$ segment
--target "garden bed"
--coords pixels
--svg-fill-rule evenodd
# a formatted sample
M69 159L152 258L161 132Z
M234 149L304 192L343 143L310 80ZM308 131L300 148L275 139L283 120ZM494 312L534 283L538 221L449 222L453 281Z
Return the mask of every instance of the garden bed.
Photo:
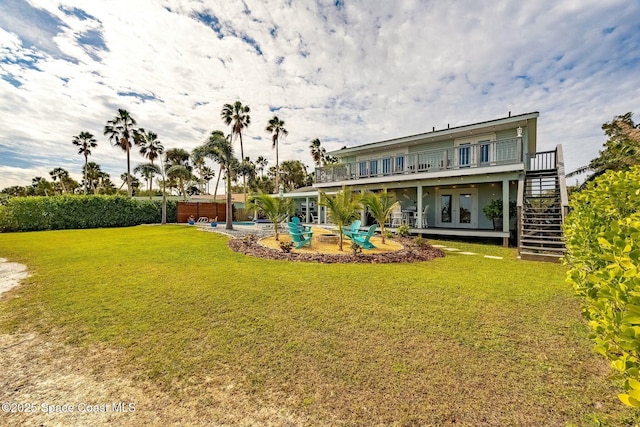
M349 242L344 244L344 254L285 252L260 245L254 239L248 238L240 239L236 238L229 241L228 245L233 251L260 258L306 262L333 263L402 263L421 261L428 261L437 258L444 257L444 252L426 243L419 245L409 238L397 238L391 239L404 247L399 251L370 254L359 253L355 254L351 251Z

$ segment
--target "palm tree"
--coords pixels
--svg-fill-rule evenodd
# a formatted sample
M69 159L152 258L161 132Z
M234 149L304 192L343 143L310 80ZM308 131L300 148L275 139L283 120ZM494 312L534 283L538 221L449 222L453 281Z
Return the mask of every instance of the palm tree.
M275 232L275 240L279 241L279 224L294 212L294 204L293 199L274 197L268 194L261 193L258 195L254 196L247 208L249 210L257 210L265 214L273 224Z
M226 229L233 230L233 209L231 195L231 183L239 164L238 160L235 158L231 141L231 135L225 137L223 132L218 130L212 132L208 140L200 149L203 151L204 155L213 159L220 164L220 172L218 180L224 169L227 190L226 191ZM216 185L216 193L217 191L217 183Z
M97 142L93 134L83 131L78 135L73 137L72 143L80 148L79 149L78 154L83 154L85 158L84 178L85 184L85 194L88 192L87 179L86 173L87 169L88 157L91 153L91 149L97 147Z
M158 135L155 133L150 131L146 131L142 128L140 128L137 133L137 143L140 147L140 151L138 151L154 165L154 161L160 157L164 151L164 147L162 143L158 138Z
M280 120L276 115L267 123L269 123L265 130L272 134L272 148L276 148L276 172L275 176L276 180L276 189L280 188L279 187L279 162L278 143L280 136L288 136L288 131L284 127L285 122Z
M246 105L243 106L240 101L237 101L233 104L225 104L221 112L221 117L226 125L232 125L232 130L231 134L239 138L241 151L241 159L245 159L243 149L242 130L250 125L250 107ZM244 180L244 201L246 206L247 201L246 194L246 177Z
M339 192L332 196L321 193L321 200L320 204L328 209L329 218L339 228L339 250L343 251L343 228L354 220L359 218L362 206L357 196L353 196L350 191L344 188Z
M130 164L130 151L133 144L137 144L140 139L138 136L138 131L135 127L137 123L130 114L129 112L123 109L118 109L118 113L114 119L107 121L107 124L104 129L104 135L109 137L109 140L113 146L119 147L126 152L127 158L127 179L128 193L131 198L132 192Z
M209 167L205 166L202 169L202 175L201 177L206 184L206 193L210 195L209 189L210 191L209 184L210 180L214 178L216 175L213 169Z
M363 205L369 209L369 211L379 224L382 235L382 243L385 244L385 224L389 218L396 202L395 196L388 193L385 188L380 194L372 193L366 193L361 199Z
M134 172L139 174L147 180L149 188L149 198L151 201L152 195L152 185L153 177L161 173L160 168L156 165L152 163L144 163L138 165L134 168Z
M198 171L198 177L197 181L198 187L198 191L201 193L205 192L203 186L205 181L203 176L204 174L203 170L205 167L205 158L204 154L201 149L198 147L192 151L191 157L193 161L194 166Z
M167 176L171 178L177 178L182 196L186 200L185 180L189 180L192 175L192 168L189 162L190 155L186 150L178 148L174 148L166 151L166 163L165 167Z
M324 160L324 156L325 152L321 145L320 139L315 138L311 143L309 147L311 152L311 156L314 163L316 167L320 167Z
M65 185L65 180L69 178L69 172L61 167L56 167L58 168L55 168L51 171L49 173L54 183L59 179L60 180L60 184L63 193L67 193L67 189Z
M157 134L150 131L146 131L141 127L136 134L137 143L140 147L139 153L150 161L151 165L154 165L154 161L160 157L164 151L164 147L162 143L158 138ZM149 190L151 193L152 189L152 181L150 181Z
M264 176L263 174L264 170L268 163L267 159L265 157L261 156L260 155L256 161L256 163L257 167L260 172L262 178Z
M85 187L87 188L91 187L93 189L93 193L97 195L98 188L102 174L101 167L97 163L93 162L88 162L85 166L84 170L85 182Z

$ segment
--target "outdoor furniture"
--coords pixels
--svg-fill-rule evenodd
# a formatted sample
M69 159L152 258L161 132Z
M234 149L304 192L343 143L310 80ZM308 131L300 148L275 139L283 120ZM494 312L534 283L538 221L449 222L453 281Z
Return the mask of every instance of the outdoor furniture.
M396 203L393 210L392 209L391 218L391 227L397 227L401 225L402 225L403 220L403 216L400 204Z
M377 247L371 243L370 244L370 239L374 234L378 224L374 224L369 227L368 233L364 234L361 233L352 235L352 241L364 249L374 249Z
M351 239L354 234L360 234L359 230L361 225L361 220L354 220L351 224L349 228L342 231L343 235Z
M300 232L298 227L294 222L290 222L286 224L288 224L289 230L289 234L290 234L295 248L300 248L308 244L311 246L312 236L313 233L311 231L305 232Z
M428 221L427 214L428 216L429 205L426 205L423 210L422 217L422 228L428 228Z
M301 232L307 232L311 231L311 226L306 226L301 223L300 219L296 216L295 216L291 218L291 222L292 222L297 225L297 226Z

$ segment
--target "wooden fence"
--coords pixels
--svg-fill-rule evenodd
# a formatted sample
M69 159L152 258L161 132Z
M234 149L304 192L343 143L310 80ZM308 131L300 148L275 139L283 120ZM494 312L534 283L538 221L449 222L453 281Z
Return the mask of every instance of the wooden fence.
M207 217L211 220L217 217L219 222L226 222L226 204L222 203L200 202L177 202L177 223L184 223L188 222L189 217L193 216L196 220L201 217Z

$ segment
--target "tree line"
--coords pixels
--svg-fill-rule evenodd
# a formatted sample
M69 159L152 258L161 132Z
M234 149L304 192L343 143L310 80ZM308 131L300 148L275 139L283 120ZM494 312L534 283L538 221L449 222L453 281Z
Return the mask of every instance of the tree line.
M73 137L71 142L78 149L77 153L84 157L81 183L74 180L67 169L58 166L49 172L51 181L42 176L33 177L31 185L6 187L0 192L6 197L37 196L49 196L59 194L125 194L151 197L163 194L163 189L184 198L197 194L210 194L210 182L216 178L213 196L217 196L221 177L227 182L227 193L242 192L246 196L248 192L257 193L276 193L281 185L287 191L313 184L314 172L309 172L306 165L299 160L279 161L279 141L289 134L282 119L274 115L265 126L265 132L269 133L277 161L272 167L263 155L254 160L244 155L243 133L251 124L250 107L238 101L232 104L224 104L220 114L221 121L231 129L227 135L221 130L213 130L204 143L190 152L181 148L166 149L156 133L138 126L137 122L127 110L119 108L115 117L107 121L103 132L113 147L120 148L126 155L126 171L120 175L123 184L117 188L109 174L103 171L98 163L88 160L98 145L95 135L88 131L83 131ZM337 159L328 155L318 139L314 139L308 147L315 167L336 163ZM131 152L136 148L146 161L136 165L131 171ZM240 158L236 156L233 147L235 140L240 142ZM154 190L154 178L157 185Z

